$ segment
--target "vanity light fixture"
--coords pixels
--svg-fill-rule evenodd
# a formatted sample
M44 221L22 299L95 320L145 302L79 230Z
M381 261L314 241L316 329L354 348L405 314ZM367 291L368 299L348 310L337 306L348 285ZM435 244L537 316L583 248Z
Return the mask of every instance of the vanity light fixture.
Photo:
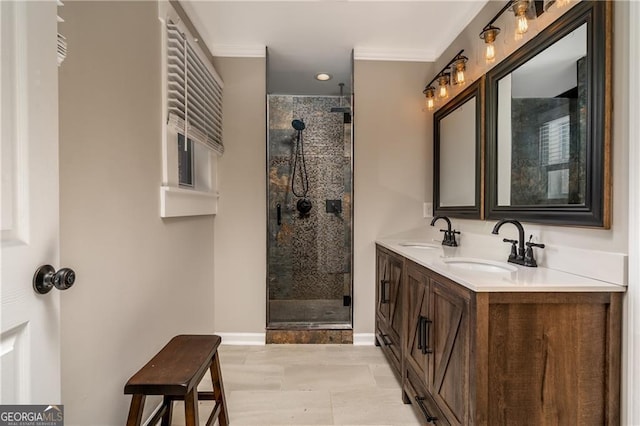
M315 78L320 81L327 81L331 79L332 79L332 75L322 72L324 73L320 73L316 74Z
M451 83L452 77L450 69L454 64L453 72L454 84L464 84L465 80L464 72L466 69L466 61L469 59L461 54L465 51L461 49L446 65L426 86L422 93L425 94L426 98L427 109L431 111L435 108L436 94L436 90L432 83L438 81L437 99L446 99L449 95L449 89L448 87Z
M467 57L462 55L458 55L454 60L452 68L453 84L460 85L465 85L465 79L466 63L469 59Z
M501 30L499 27L493 25L496 20L508 9L512 9L516 18L516 23L515 40L521 39L523 34L527 32L529 25L529 20L534 19L543 12L543 5L544 1L538 0L511 0L506 3L481 31L479 37L485 41L485 60L488 64L494 62L496 57L495 42L497 37ZM569 2L571 0L555 0L556 2L563 3Z
M441 73L438 78L438 97L441 99L445 99L449 96L448 89L448 85L450 81L450 74L448 73Z
M495 40L497 36L500 32L500 28L493 26L489 23L483 30L480 34L480 38L484 40L485 44L485 59L486 63L494 63L496 55L495 46Z
M533 5L533 2L530 0L518 0L513 2L513 6L512 8L515 16L516 22L515 35L516 39L520 39L528 30L529 25L528 20L528 15L531 16L528 12Z
M435 108L436 99L435 94L435 89L434 87L430 85L424 89L423 94L425 94L426 98L426 106L428 110L429 111L433 111Z

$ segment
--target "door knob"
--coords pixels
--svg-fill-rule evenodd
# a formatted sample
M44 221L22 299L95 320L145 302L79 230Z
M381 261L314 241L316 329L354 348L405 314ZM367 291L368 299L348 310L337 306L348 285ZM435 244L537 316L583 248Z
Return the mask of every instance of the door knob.
M43 265L36 270L33 279L33 289L39 294L46 294L54 287L60 290L65 290L71 287L75 281L75 272L69 268L62 268L56 272L54 267L50 265Z

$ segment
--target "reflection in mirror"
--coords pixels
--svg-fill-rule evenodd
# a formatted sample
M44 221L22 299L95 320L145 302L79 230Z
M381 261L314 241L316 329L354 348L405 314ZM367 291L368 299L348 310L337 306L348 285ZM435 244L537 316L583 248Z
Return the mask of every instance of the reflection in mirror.
M587 28L585 23L498 81L498 206L521 206L555 204L585 204L586 121L585 108L587 94L585 60L587 53Z
M484 77L472 84L434 114L434 215L441 215L464 218L482 218L482 209L480 200L481 188L480 166L481 162L481 130L484 107L483 91L484 87Z
M476 107L477 98L474 96L440 121L440 154L439 158L440 170L439 188L440 198L440 206L444 207L463 206L475 206L475 201L476 176L475 169L477 151L475 145L476 131L475 127Z
M490 219L510 218L525 221L560 225L610 227L611 215L611 99L612 1L581 1L574 6L488 72L486 76L486 139L486 217Z

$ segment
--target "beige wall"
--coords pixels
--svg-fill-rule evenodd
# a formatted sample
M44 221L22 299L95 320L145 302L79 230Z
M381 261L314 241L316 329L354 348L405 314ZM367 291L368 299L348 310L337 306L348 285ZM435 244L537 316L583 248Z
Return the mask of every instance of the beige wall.
M125 423L130 397L123 395L123 387L129 377L166 343L172 335L183 333L209 333L213 331L213 216L163 220L159 216L159 195L162 176L161 161L161 128L160 25L155 2L73 2L65 2L63 30L69 41L69 55L60 70L60 162L61 264L75 268L78 277L75 286L61 295L62 361L62 397L67 425L112 425Z
M221 195L215 222L215 296L214 310L216 333L264 333L266 317L266 103L265 58L215 58L215 67L225 83L223 105L225 154L221 160L218 176Z
M614 122L612 144L613 201L612 210L612 225L610 230L526 224L526 230L539 236L542 242L550 245L589 249L615 253L628 253L628 231L628 138L625 119L628 108L628 96L625 88L629 85L624 52L629 34L627 14L628 16L628 2L616 1L614 5L614 88L613 98ZM464 55L470 58L468 65L469 75L475 79L488 71L508 55L569 9L558 10L554 7L544 14L533 24L522 43L512 42L507 30L500 34L496 43L502 49L502 53L491 67L478 60L478 50L484 47L477 34L504 4L504 2L490 1L451 44L436 62L436 73L461 49L465 49ZM463 232L487 235L495 222L470 221L454 221L454 225ZM495 24L505 29L504 19L512 19L513 13L506 12ZM432 141L432 133L428 138Z
M432 138L428 137L432 131L432 115L424 112L424 97L421 93L432 72L433 64L401 62L356 61L354 83L355 94L354 107L355 140L354 153L354 333L374 333L375 285L375 239L425 225L422 215L424 201L431 198L432 188Z
M357 62L355 72L355 97L354 120L355 124L354 207L355 211L354 268L354 332L359 333L374 333L374 242L377 237L422 225L422 203L431 193L431 147L427 142L427 134L431 132L431 120L423 110L422 88L431 68L430 64L397 62ZM216 58L215 66L225 82L224 117L225 154L220 164L219 178L221 194L218 214L215 219L215 319L216 333L261 333L265 331L266 311L266 157L265 66L263 59Z

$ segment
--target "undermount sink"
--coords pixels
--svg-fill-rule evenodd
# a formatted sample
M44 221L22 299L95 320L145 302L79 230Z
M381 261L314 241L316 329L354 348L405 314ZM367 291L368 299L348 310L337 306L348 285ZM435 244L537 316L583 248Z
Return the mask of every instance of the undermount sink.
M482 259L474 258L452 257L447 258L443 258L443 262L453 267L470 271L501 273L505 273L516 272L518 269L514 266L504 262L494 261Z
M418 242L413 242L409 241L407 242L403 242L399 243L400 246L413 248L426 249L436 249L441 247L441 245L431 244L432 243Z

